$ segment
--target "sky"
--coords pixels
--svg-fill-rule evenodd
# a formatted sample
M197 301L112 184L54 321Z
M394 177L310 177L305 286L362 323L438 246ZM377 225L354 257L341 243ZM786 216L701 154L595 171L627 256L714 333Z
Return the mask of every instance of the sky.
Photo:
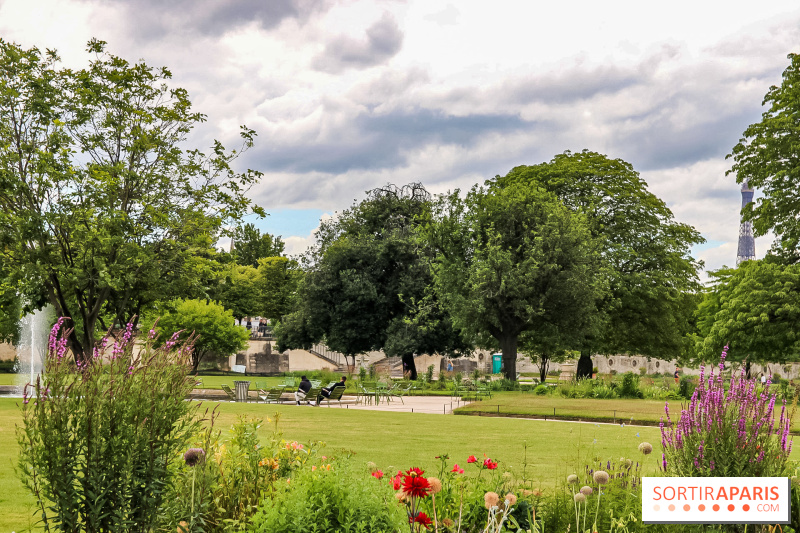
M110 53L171 69L174 85L186 88L196 109L209 117L187 140L194 147L207 148L217 138L230 148L237 147L240 124L257 130L256 146L243 154L236 164L264 172L264 178L248 195L271 215L255 222L262 229L282 236L290 253L301 253L312 241L319 222L363 198L367 190L390 183L422 182L432 194L467 188L518 166L541 163L564 151L588 149L630 162L679 220L695 226L709 242L693 250L709 270L735 264L741 196L725 158L748 125L761 119L763 96L771 85L779 84L790 53L800 51L800 6L796 0L644 2L640 0L492 1L224 0L0 0L0 38L26 46L56 49L67 67L87 65L86 42L93 37L107 41ZM769 235L756 240L757 257L762 257L772 241Z

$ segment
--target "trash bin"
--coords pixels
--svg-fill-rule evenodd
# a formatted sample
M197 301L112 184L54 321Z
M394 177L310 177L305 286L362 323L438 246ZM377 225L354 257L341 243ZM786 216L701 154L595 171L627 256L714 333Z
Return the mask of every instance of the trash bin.
M492 357L492 374L499 374L502 370L502 354L494 354Z
M234 381L235 389L235 396L237 402L244 402L248 401L248 393L249 389L250 381Z

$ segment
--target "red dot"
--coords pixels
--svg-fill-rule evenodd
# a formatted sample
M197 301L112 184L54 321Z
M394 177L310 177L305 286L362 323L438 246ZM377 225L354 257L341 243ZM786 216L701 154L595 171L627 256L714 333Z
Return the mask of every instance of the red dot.
M735 509L735 505L733 504L729 504L727 508L728 508L728 511L734 511Z
M675 510L675 506L674 504L670 504L668 507L669 511L673 511Z
M749 511L750 507L748 504L744 504L743 506L743 510L745 511Z
M714 504L713 507L713 511L718 511L720 510L720 506L718 504Z
M698 510L702 512L703 511L705 511L705 506L704 504L700 504L698 507Z
M689 511L691 508L689 504L685 504L683 507L684 512L685 511Z

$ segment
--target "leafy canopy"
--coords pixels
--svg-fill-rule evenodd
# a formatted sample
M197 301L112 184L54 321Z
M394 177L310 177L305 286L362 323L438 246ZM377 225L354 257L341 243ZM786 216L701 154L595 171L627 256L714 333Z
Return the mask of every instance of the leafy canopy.
M151 306L156 299L172 296L175 285L206 289L208 268L195 260L196 250L207 250L224 228L251 210L245 191L261 177L257 171L237 172L232 165L240 152L229 152L216 140L209 154L183 147L192 129L206 118L193 110L186 90L169 86L170 72L165 68L155 69L142 62L132 64L105 51L106 42L92 40L87 49L94 57L87 68L75 70L57 68L58 55L0 41L0 254L10 269L9 279L35 308L49 301L59 315L71 317L74 325L69 344L77 358L88 360L98 332L112 325L105 320L121 323ZM252 146L255 132L242 127L242 150Z

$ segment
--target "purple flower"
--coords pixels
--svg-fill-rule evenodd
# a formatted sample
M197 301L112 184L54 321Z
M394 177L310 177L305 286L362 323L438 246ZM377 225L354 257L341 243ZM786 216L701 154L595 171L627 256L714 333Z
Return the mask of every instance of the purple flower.
M203 460L205 457L205 451L201 448L190 448L185 452L184 457L185 462L187 466L193 467Z

